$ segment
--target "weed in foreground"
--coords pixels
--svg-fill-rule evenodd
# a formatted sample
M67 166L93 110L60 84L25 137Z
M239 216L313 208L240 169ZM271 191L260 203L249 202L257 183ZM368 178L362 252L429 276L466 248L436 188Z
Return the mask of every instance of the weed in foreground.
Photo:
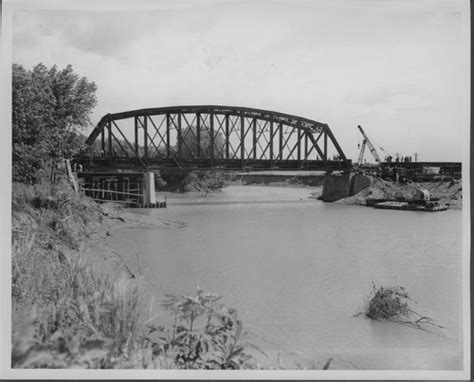
M125 363L134 351L142 346L141 331L146 321L146 313L139 283L134 280L122 277L115 280L97 275L92 269L80 261L73 261L61 267L61 275L50 275L56 279L47 281L53 292L43 296L40 304L33 304L28 319L13 333L12 367L21 368L41 367L46 368L80 368L84 367L99 368L111 368ZM46 273L43 277L51 277Z
M159 341L155 342L157 354L170 356L180 368L193 369L254 369L258 367L256 361L252 355L248 353L248 349L252 348L261 352L259 348L253 344L243 340L243 330L242 323L238 318L236 310L226 307L219 302L220 296L214 293L205 292L198 286L196 296L179 296L168 294L161 305L173 315L173 324L171 330L162 327L153 329L159 331Z

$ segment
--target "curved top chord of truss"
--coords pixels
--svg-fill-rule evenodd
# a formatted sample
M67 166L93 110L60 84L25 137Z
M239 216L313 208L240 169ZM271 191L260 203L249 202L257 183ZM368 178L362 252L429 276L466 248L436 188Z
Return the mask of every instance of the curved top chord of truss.
M210 113L222 115L228 115L250 117L274 122L305 129L311 129L315 134L324 130L329 129L328 125L320 122L301 117L288 114L260 109L230 106L212 105L196 105L192 106L174 106L154 108L141 109L123 112L108 114L102 117L97 126L85 142L90 145L97 137L107 122L136 117L141 116L146 116L161 115L171 113Z

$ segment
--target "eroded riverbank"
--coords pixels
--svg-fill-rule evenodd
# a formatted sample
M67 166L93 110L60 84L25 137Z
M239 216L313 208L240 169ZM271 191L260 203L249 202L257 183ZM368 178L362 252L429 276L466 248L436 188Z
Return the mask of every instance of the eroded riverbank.
M111 247L110 242L120 230L144 232L177 231L186 226L178 221L155 216L148 218L118 208L112 205L99 205L82 195L76 194L66 184L29 186L22 184L14 184L13 192L12 241L12 317L13 325L12 368L52 368L225 369L258 368L255 359L249 355L246 348L241 348L241 322L236 311L217 302L217 296L195 288L192 300L175 294L150 293L140 263L143 254L137 245L128 253L125 247L116 249ZM168 298L168 316L176 316L174 323L168 324L165 319L152 316L154 299ZM200 328L192 323L202 317L209 314L206 325ZM130 256L137 261L137 269L131 266Z

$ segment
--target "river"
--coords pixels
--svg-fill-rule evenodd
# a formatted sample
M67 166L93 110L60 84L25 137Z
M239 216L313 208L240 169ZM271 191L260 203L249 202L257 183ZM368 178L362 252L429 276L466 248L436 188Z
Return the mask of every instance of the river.
M434 369L455 370L462 368L462 211L431 213L379 210L363 207L324 203L308 196L315 189L256 186L228 186L221 192L202 197L194 195L167 194L168 209L135 210L137 214L187 223L180 229L140 229L122 228L114 231L109 244L133 265L139 253L141 269L152 293L159 301L165 293L193 294L198 284L210 291L218 292L226 305L237 308L240 317L256 343L268 354L261 361L265 367L296 367L295 360L301 365L320 368L329 357L334 358L330 368L345 369ZM380 285L402 285L415 301L410 304L414 310L433 319L445 329L421 330L391 322L380 322L353 315L361 309L373 283Z

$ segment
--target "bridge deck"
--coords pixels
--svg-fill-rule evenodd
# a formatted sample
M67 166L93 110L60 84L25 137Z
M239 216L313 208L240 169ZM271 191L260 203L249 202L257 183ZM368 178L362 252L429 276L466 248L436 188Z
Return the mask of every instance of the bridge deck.
M227 159L213 160L206 159L200 160L178 161L171 159L164 159L144 162L134 158L121 158L83 157L83 161L85 171L103 172L118 171L160 170L162 172L178 172L193 169L200 169L204 170L213 169L218 169L232 171L248 170L255 171L262 171L266 170L279 171L298 171L302 170L313 171L330 171L347 170L351 168L351 161L325 161L311 160L305 161L289 160L278 162L267 160L231 160Z

